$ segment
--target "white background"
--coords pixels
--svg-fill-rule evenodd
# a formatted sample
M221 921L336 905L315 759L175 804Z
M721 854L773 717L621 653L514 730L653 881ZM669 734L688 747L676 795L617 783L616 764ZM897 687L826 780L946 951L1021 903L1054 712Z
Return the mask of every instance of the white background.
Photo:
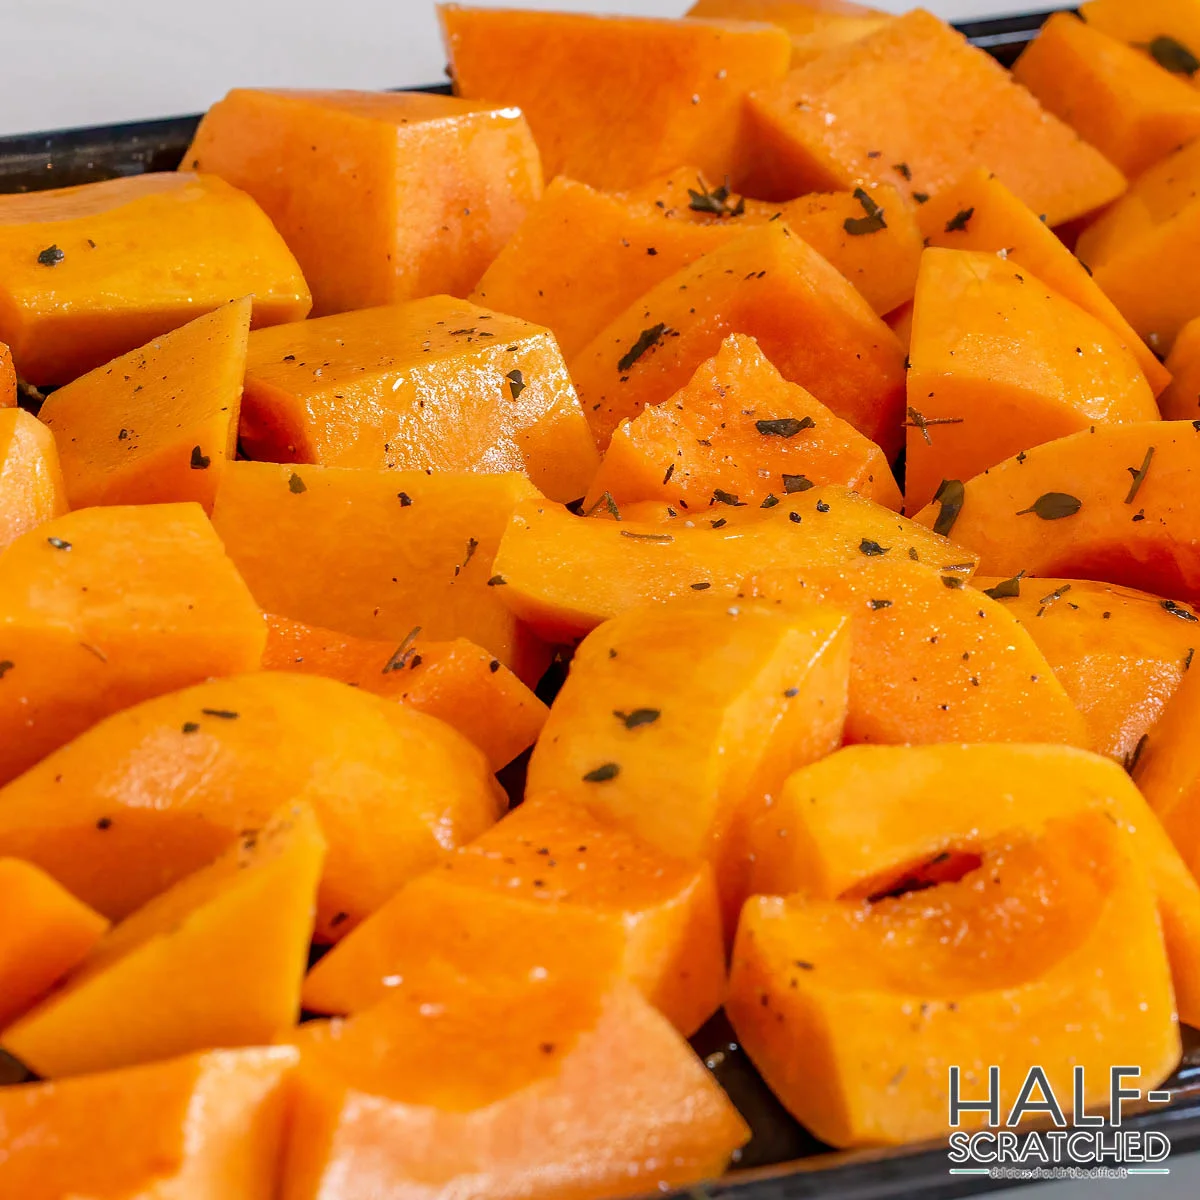
M0 0L0 134L47 130L72 125L104 123L200 111L234 85L394 87L440 82L444 61L431 0ZM1015 1200L1194 1200L1200 1192L1200 1165L1194 1156L1174 1162L1170 1178L1119 1184L1059 1184L1003 1193ZM668 16L680 15L690 0L472 0L484 4L606 11ZM926 7L951 20L1066 6L1062 0L926 0ZM876 6L897 11L910 7L908 0L875 0Z
M234 85L396 87L441 82L444 61L431 0L0 0L0 134L199 112ZM680 16L691 0L474 0L483 4L606 11L668 16ZM926 7L946 17L963 18L1054 7L1057 0L927 0ZM909 0L873 0L878 7L896 10L912 7Z

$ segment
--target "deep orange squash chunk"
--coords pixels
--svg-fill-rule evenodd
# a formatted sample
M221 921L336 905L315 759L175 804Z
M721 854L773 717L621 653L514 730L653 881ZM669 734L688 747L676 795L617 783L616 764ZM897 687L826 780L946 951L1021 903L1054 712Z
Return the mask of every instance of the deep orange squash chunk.
M765 802L792 769L826 755L840 743L845 716L850 648L846 617L833 609L811 606L791 613L748 601L732 605L717 596L634 608L599 627L580 646L529 763L526 795L582 805L613 819L664 852L712 862L731 933L743 894L742 830L749 813Z
M404 980L385 1002L344 1022L311 1022L296 1034L301 1060L282 1194L290 1200L382 1195L426 1200L463 1192L538 1200L592 1200L670 1190L719 1175L750 1134L738 1112L679 1035L628 983L553 977L507 985L435 971Z
M252 294L255 327L304 318L312 299L294 258L266 216L249 197L214 176L160 172L44 192L5 194L0 200L0 338L9 344L18 374L35 385L63 384L229 301Z
M643 410L636 418L622 422L615 432L584 502L590 508L606 492L619 503L659 498L696 515L714 506L717 492L735 496L744 504L771 505L778 497L820 484L842 484L889 508L900 509L902 500L889 466L878 446L831 412L802 387L785 380L761 352L753 338L735 334L727 337L714 357L702 363L685 386L665 403Z
M214 509L213 524L263 610L368 639L400 642L418 625L431 640L465 637L490 651L532 687L549 661L548 651L509 612L490 583L497 546L517 504L538 494L528 481L515 473L492 475L450 472L366 470L237 462L226 470Z
M478 839L457 851L445 864L408 885L317 963L307 978L302 997L305 1009L325 1013L357 1012L386 997L396 980L436 960L472 976L502 976L518 982L538 967L553 974L622 977L635 985L685 1036L693 1033L720 1007L725 979L725 956L720 909L711 869L706 862L675 858L579 805L557 801L524 803Z
M562 174L597 187L619 188L637 185L686 161L717 180L730 172L738 145L744 97L750 89L782 79L790 62L790 41L780 28L734 21L686 21L442 5L438 8L452 77L457 94L521 107L534 133L547 179Z
M968 479L1015 453L1099 423L1158 420L1154 396L1134 357L1107 326L1050 288L1024 265L1006 261L993 254L934 248L923 255L916 293L907 382L909 411L904 507L912 514L930 501L944 479Z
M1200 134L1200 94L1185 77L1172 75L1142 52L1065 12L1052 15L1012 68L1014 78L1030 90L1045 109L1066 123L1124 173L1135 176Z
M576 517L560 507L537 501L524 502L514 512L493 565L503 603L549 641L567 641L636 605L704 592L729 599L738 595L744 577L776 569L798 569L817 562L836 567L861 558L876 546L935 565L956 564L969 576L973 556L951 542L844 488L829 486L786 495L770 508L722 503L702 514L681 515L659 503L631 505L620 521Z
M1089 810L1107 813L1130 837L1156 895L1181 1018L1194 1025L1200 1012L1200 889L1143 798L1121 767L1095 755L1059 745L960 745L848 748L793 774L778 794L774 806L758 815L747 835L753 892L768 894L799 893L818 900L870 896L899 883L909 888L955 876L983 843L1011 831L1034 831L1050 821Z
M68 501L73 508L110 504L141 504L194 500L210 511L224 465L235 457L251 304L249 296L202 316L56 390L45 400L39 415L57 436Z
M502 663L480 647L462 638L438 643L415 636L401 645L349 636L269 614L267 642L262 661L263 670L288 671L325 676L400 702L453 726L485 753L493 770L499 770L535 741L548 711L545 704Z
M620 421L663 401L682 388L701 362L715 354L727 333L753 335L783 377L806 388L838 416L848 421L890 455L899 447L903 404L903 351L892 332L837 270L779 221L751 229L652 288L601 331L570 363L572 377L599 445L604 448Z
M1122 174L1064 124L1046 112L998 63L928 12L917 8L851 45L830 49L816 60L791 72L783 83L755 91L748 102L749 126L738 183L751 195L783 199L808 191L857 187L865 181L902 185L913 196L934 195L976 166L989 167L1032 208L1055 226L1096 210L1120 195L1126 185Z
M856 41L879 28L891 19L889 14L846 0L695 0L686 15L693 17L764 21L783 27L789 34L792 44L792 66L798 66L815 58L829 49Z
M0 928L0 1029L7 1025L46 993L52 986L84 959L109 926L106 919L73 896L33 864L14 858L0 858L0 910L5 916Z
M1090 737L1082 717L1034 641L998 603L963 584L968 561L916 564L892 549L885 555L838 563L816 560L791 568L757 574L746 580L744 593L789 609L817 602L841 609L851 619L851 662L846 737L851 742L928 743L972 741L1042 741L1087 746Z
M1089 271L1039 217L991 172L980 167L940 192L919 210L921 227L932 246L952 249L1001 252L1006 259L1029 271L1058 294L1096 318L1116 335L1121 345L1133 355L1155 394L1161 394L1171 375L1098 286Z
M58 1200L67 1195L109 1200L169 1193L191 1200L256 1200L273 1195L283 1146L290 1089L285 1085L299 1056L293 1047L218 1051L58 1082L33 1083L0 1090L0 1128L4 1129L5 1155L0 1164L0 1192L27 1200Z
M1126 833L1098 812L1048 822L1034 834L1019 829L980 843L978 865L957 881L884 899L806 900L756 896L742 912L726 1009L741 1042L783 1104L817 1137L838 1147L896 1143L943 1136L948 1127L947 1080L950 1065L961 1067L965 1095L976 1097L987 1087L989 1066L1000 1066L1000 1112L1007 1115L1030 1066L1041 1066L1061 1103L1070 1104L1075 1066L1085 1068L1087 1107L1108 1104L1110 1064L1117 1061L1140 1067L1143 1089L1157 1086L1179 1062L1180 1043L1171 978L1147 871ZM983 1124L986 1113L961 1113L961 1125Z
M5 343L0 343L0 408L16 406L17 401L17 380L10 349Z
M241 832L258 828L286 800L300 796L315 809L330 847L318 900L317 938L328 942L347 932L405 882L441 861L449 850L481 834L503 811L506 802L483 755L454 730L433 718L335 681L297 674L257 673L198 685L114 714L0 791L0 852L35 861L76 895L113 919L122 918L227 849Z
M2 1046L43 1077L89 1074L199 1050L269 1043L295 1023L299 1013L299 994L312 927L314 901L326 845L311 808L289 804L262 828L246 832L217 861L178 882L111 930L80 969L60 989L0 1034Z
M1159 354L1168 354L1178 333L1189 320L1200 314L1200 290L1197 267L1200 262L1200 138L1143 172L1127 193L1080 236L1075 250L1094 272L1095 280L1142 338Z
M1168 37L1180 43L1193 54L1200 54L1200 4L1195 0L1141 0L1138 4L1127 0L1087 0L1079 8L1088 25L1141 48L1148 46L1155 38Z
M598 464L594 444L558 348L548 330L444 295L411 302L281 326L254 334L250 339L241 438L248 456L275 462L318 463L329 466L424 471L523 472L547 496L565 503L582 496Z
M1166 608L1158 596L1105 583L1049 578L1003 580L976 577L974 587L997 589L996 598L1024 627L1046 657L1054 674L1087 721L1091 748L1122 763L1132 761L1142 737L1153 727L1189 668L1200 639L1195 614L1183 603Z
M1162 416L1168 420L1191 420L1200 419L1200 315L1191 320L1181 329L1168 356L1166 368L1172 375L1171 383L1159 399Z
M66 512L68 507L58 453L53 434L38 420L22 409L0 407L0 553L21 535Z
M317 315L398 302L444 292L464 296L542 192L542 176L538 152L524 117L513 109L417 92L236 89L206 113L183 160L187 168L217 175L252 196L272 220L305 271Z
M257 668L267 633L260 612L198 504L84 509L48 522L17 539L0 557L0 785L108 714L210 677Z
M1008 577L1022 571L1035 576L1088 579L1140 588L1171 600L1200 601L1200 516L1189 502L1200 468L1200 432L1191 422L1177 421L1097 426L1021 453L950 491L915 515L919 523L946 529L958 543L978 555L981 574Z

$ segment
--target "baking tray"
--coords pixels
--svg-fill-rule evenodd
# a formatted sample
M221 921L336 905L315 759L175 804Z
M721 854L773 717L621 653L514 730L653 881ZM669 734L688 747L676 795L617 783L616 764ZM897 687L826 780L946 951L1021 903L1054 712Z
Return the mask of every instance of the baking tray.
M1016 1186L1020 1181L995 1181L983 1176L950 1176L945 1142L882 1150L838 1152L817 1140L786 1113L750 1064L723 1015L718 1013L691 1041L745 1116L754 1133L736 1169L718 1181L680 1193L677 1200L806 1200L812 1196L835 1200L943 1200ZM149 121L0 137L0 192L41 190L178 167L200 117L183 116ZM1172 1141L1172 1158L1200 1149L1200 1034L1185 1028L1185 1052L1180 1068L1165 1086L1176 1095L1171 1104L1125 1115L1125 1128L1163 1131ZM1041 12L958 24L961 33L1009 66L1050 14ZM20 1078L12 1061L0 1063L0 1084ZM444 84L418 90L449 93Z

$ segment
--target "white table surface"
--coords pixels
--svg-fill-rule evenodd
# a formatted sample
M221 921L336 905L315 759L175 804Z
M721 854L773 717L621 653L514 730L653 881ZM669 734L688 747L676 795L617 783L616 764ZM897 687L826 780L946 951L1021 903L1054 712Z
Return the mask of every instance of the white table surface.
M430 0L164 0L0 0L0 135L201 111L234 85L385 87L441 81L444 60ZM1174 1161L1169 1178L1118 1183L1066 1183L1016 1189L1001 1194L1026 1200L1193 1200L1200 1195L1200 1155ZM473 0L482 4L604 11L679 16L689 0ZM926 0L927 8L951 20L1065 6L1064 0ZM897 12L911 6L904 0L875 0L877 6Z

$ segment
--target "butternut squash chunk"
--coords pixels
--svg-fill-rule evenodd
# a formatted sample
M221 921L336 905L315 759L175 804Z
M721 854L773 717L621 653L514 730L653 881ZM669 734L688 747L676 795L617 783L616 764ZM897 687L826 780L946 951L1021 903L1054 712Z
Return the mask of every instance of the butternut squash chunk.
M241 438L249 456L271 461L381 470L523 472L548 496L565 503L582 496L598 464L595 448L565 365L549 330L444 295L411 302L296 323L258 332L250 338Z
M542 191L542 174L537 148L523 115L514 109L423 93L236 88L208 110L183 160L188 169L215 174L252 196L272 220L304 270L313 292L314 313L321 315L444 293L465 296Z
M19 537L42 524L66 513L68 509L58 452L53 434L38 420L22 409L0 407L0 553Z
M529 763L526 796L582 805L611 818L665 853L712 862L731 934L743 896L742 830L749 813L765 802L792 769L826 755L840 743L845 717L850 646L846 618L835 610L814 606L790 613L752 602L732 605L717 597L633 608L601 626L582 642Z
M817 59L791 72L782 83L755 91L747 102L749 121L742 168L734 181L751 195L780 200L808 191L853 188L867 181L901 186L914 197L936 194L976 166L993 170L1021 199L1055 226L1097 210L1120 195L1126 183L1120 172L1013 81L1000 65L930 13L917 8L855 43L828 50Z
M701 362L714 355L729 332L752 335L784 378L806 388L836 414L892 455L900 444L904 381L903 352L889 328L831 265L779 221L749 230L651 289L600 332L570 363L571 373L598 444L604 449L620 421L664 401L682 387Z
M969 479L1011 455L1100 423L1156 421L1159 415L1154 396L1134 357L1106 325L1051 289L1025 267L985 253L934 248L924 254L916 292L907 384L909 409L904 506L910 514L928 504L944 479Z
M478 839L457 851L445 864L407 885L316 964L307 978L302 997L306 1010L325 1013L357 1012L385 998L394 982L434 960L474 977L498 975L517 982L539 967L553 975L580 974L627 979L686 1036L694 1033L720 1006L726 976L720 909L711 869L706 862L675 858L578 805L556 801L524 803Z
M840 562L820 560L751 576L744 585L745 594L789 609L819 603L840 609L850 617L851 657L846 739L851 742L911 743L1037 741L1089 746L1089 732L1081 715L1030 635L995 600L963 585L965 563L941 562L941 572L890 551L887 555Z
M514 473L491 475L449 472L381 471L237 462L224 473L212 519L230 555L264 610L362 638L400 642L416 627L434 641L464 637L486 648L532 687L549 661L549 651L509 613L491 580L497 546L516 505L539 494L527 480Z
M1080 236L1075 249L1093 271L1095 280L1137 332L1157 352L1167 356L1182 326L1200 313L1200 286L1197 282L1197 265L1200 261L1200 201L1196 200L1200 179L1200 138L1151 167L1136 180L1129 191Z
M252 302L247 296L182 326L49 394L39 414L58 438L67 498L72 508L111 504L145 504L193 500L210 512L222 471L237 452L238 424Z
M0 342L0 408L16 406L17 401L17 381L10 348L6 345Z
M1172 381L1159 400L1162 416L1167 420L1191 420L1200 419L1200 315L1191 320L1181 329L1168 356L1166 369L1171 373Z
M0 1034L0 1043L44 1078L88 1074L206 1049L268 1043L294 1024L299 1014L299 993L312 930L313 904L326 846L312 809L296 803L277 812L263 828L246 832L215 862L175 884L111 930L80 969L59 990Z
M268 635L262 661L263 670L321 675L400 702L451 725L484 752L493 771L497 771L534 743L547 715L547 706L501 662L465 638L440 643L415 637L404 646L352 637L268 614Z
M952 878L984 842L1013 831L1033 832L1053 820L1088 811L1105 812L1128 834L1146 869L1157 900L1181 1019L1195 1024L1200 996L1200 888L1127 774L1112 762L1072 748L1041 745L961 745L846 748L793 774L781 789L771 810L763 810L748 830L752 891L770 894L800 893L815 900L870 896L894 881L899 870L907 887L937 879L939 870Z
M439 972L401 981L386 1001L344 1022L311 1022L296 1034L301 1060L282 1194L287 1200L394 1195L433 1197L460 1193L545 1200L591 1200L669 1190L719 1175L750 1133L740 1115L680 1036L629 984L552 978L499 987Z
M886 24L891 18L889 14L848 0L695 0L686 15L693 17L765 21L786 28L792 43L792 67L799 66L816 58L829 49L858 40Z
M959 1065L967 1094L982 1092L990 1065L1000 1066L1000 1112L1008 1113L1030 1066L1041 1066L1058 1097L1071 1097L1075 1066L1085 1068L1087 1107L1108 1103L1110 1063L1137 1064L1145 1087L1157 1086L1177 1064L1181 1047L1169 969L1147 873L1125 832L1097 812L1048 822L1039 833L1014 832L980 844L978 866L956 881L892 898L814 901L755 896L744 909L734 956L727 1011L741 1042L783 1104L819 1138L841 1148L937 1138L947 1130L947 1072ZM960 1115L960 1124L983 1124L986 1113Z
M521 107L534 133L547 179L562 174L597 187L619 188L636 185L683 162L693 163L711 178L720 179L731 170L739 139L744 96L750 89L782 79L790 64L790 40L781 28L734 21L687 21L508 9L496 10L442 3L438 8L455 91L463 97L488 99Z
M27 1200L58 1200L67 1195L100 1199L173 1194L191 1200L266 1200L273 1195L284 1141L290 1075L299 1055L293 1047L216 1051L69 1080L27 1084L0 1090L0 1126L5 1132L5 1155L0 1164L0 1191Z
M1134 177L1200 134L1200 95L1185 76L1174 76L1138 50L1065 12L1052 15L1012 68L1014 78L1030 90L1044 108L1071 127L1126 175Z
M1087 0L1080 7L1080 12L1090 26L1139 47L1148 47L1155 39L1170 38L1194 55L1200 55L1200 4L1195 0L1142 0L1138 3L1131 3L1127 0Z
M60 979L85 958L108 927L107 920L74 897L35 865L13 858L0 858L0 910L5 916L0 928L0 1029L7 1025L46 993Z
M296 796L313 806L330 848L318 898L317 938L329 942L344 934L408 880L442 860L448 850L482 833L502 813L506 802L482 754L453 729L421 713L331 680L295 674L258 673L206 683L149 701L106 719L0 791L0 850L36 862L83 900L113 919L121 919L226 850L243 831L259 828L282 803Z
M0 785L106 716L144 700L209 678L257 668L267 633L260 612L198 504L86 509L48 521L17 539L0 559Z
M946 493L915 516L917 523L944 529L978 556L979 571L990 576L1011 577L1024 570L1028 575L1087 579L1139 588L1164 597L1163 605L1200 600L1200 531L1193 527L1199 516L1188 502L1200 464L1200 430L1185 420L1097 426L1022 452Z
M620 423L584 502L591 509L606 492L618 503L658 498L695 514L713 506L718 493L735 495L742 503L770 505L782 496L818 484L842 484L891 509L901 508L901 497L889 466L880 449L798 385L787 382L760 351L755 339L734 333L724 340L716 355L701 364L686 385L669 400Z
M548 641L568 641L636 605L702 593L729 598L737 596L744 577L774 569L798 569L816 562L839 566L883 550L938 566L954 563L961 578L968 578L975 557L953 543L844 488L827 486L787 495L766 509L725 500L700 515L672 516L662 503L630 506L619 521L579 518L559 507L531 500L516 507L493 565L504 603Z
M1131 762L1143 737L1154 726L1190 666L1200 639L1200 629L1194 629L1194 613L1182 603L1165 609L1160 598L1144 592L1086 580L1036 579L1006 581L978 576L972 582L976 588L997 590L997 600L1022 624L1044 654L1057 679L1087 721L1091 748L1122 763Z
M226 303L252 293L254 327L304 318L311 305L311 296L297 263L266 215L249 197L214 176L185 173L153 173L51 191L5 194L0 201L0 339L9 344L17 372L38 386L63 384Z

